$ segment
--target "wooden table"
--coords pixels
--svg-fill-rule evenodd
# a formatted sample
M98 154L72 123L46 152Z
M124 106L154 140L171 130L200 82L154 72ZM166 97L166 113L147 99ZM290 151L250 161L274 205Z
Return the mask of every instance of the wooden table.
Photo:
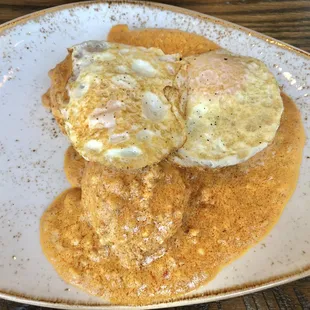
M266 34L273 37L310 52L310 0L227 0L160 0L162 2L194 10L221 18L244 26ZM274 310L281 309L303 309L310 310L310 277L295 282L272 289L257 293L220 302L189 307L177 308L180 310L196 309L197 310L224 310L228 309L239 310L261 310L270 309ZM61 0L0 0L0 23L3 23L14 18L42 9L75 1ZM0 310L37 310L41 309L40 307L28 306L0 300Z

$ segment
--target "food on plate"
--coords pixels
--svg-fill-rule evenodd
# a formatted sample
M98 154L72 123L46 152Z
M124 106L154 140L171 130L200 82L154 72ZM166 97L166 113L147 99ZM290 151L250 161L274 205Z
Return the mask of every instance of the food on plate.
M185 110L184 116L187 123L193 121L193 109L209 107L209 114L201 114L205 121L210 120L215 116L225 117L226 125L219 121L220 129L216 130L202 124L193 130L203 130L203 135L211 133L225 140L225 128L234 129L227 139L239 132L239 144L231 143L227 149L209 149L199 135L195 135L195 143L188 132L186 142L173 154L157 163L140 168L133 167L125 169L85 159L78 154L80 150L70 147L65 156L65 170L68 180L74 187L61 194L47 209L41 219L41 242L44 253L63 280L91 294L120 305L144 305L182 298L212 280L224 266L236 259L268 234L277 221L296 186L305 138L302 121L298 109L292 100L283 93L279 96L279 90L274 79L261 62L250 58L233 55L223 51L209 52L219 47L203 37L175 30L155 29L129 30L125 25L113 27L108 37L110 41L149 48L153 47L160 48L166 54L180 53L183 60L174 62L179 68L175 73L174 86L178 92L180 113ZM226 160L224 167L217 167L227 156L228 152L236 151L239 157L234 163ZM188 146L192 147L190 154L191 160L185 160L179 153ZM258 135L265 144L254 154ZM227 106L238 122L233 126L226 110ZM202 150L204 163L193 149ZM51 102L51 89L45 97L45 101ZM213 90L221 95L215 100ZM250 120L253 127L245 130ZM239 155L238 146L245 151ZM219 100L226 100L223 104L219 104Z
M85 165L85 161L75 150L71 145L67 150L65 154L64 165L64 171L69 182L72 187L80 187Z
M51 86L48 90L42 97L42 101L44 106L45 106L51 110L60 128L64 134L66 134L65 129L63 116L61 112L61 108L63 105L68 103L69 99L68 93L66 87L68 81L72 73L72 67L71 56L69 53L66 58L61 62L53 69L49 71L49 76L51 80Z
M137 46L142 46L148 48L159 48L167 54L173 54L177 53L184 57L208 52L219 48L219 46L215 43L203 36L198 35L194 33L190 33L172 29L164 29L166 30L152 28L148 29L138 29L130 30L127 25L115 25L110 31L108 35L108 41Z
M106 166L123 169L140 168L158 162L185 143L186 135L184 119L181 110L178 90L174 85L175 76L181 65L178 54L166 55L159 49L153 48L136 47L102 41L89 41L72 47L69 51L71 57L66 60L72 63L72 72L70 78L65 74L67 94L59 96L68 100L59 104L57 113L62 115L61 122L64 126L66 132L75 149L87 160L101 163ZM63 62L57 70L51 74L52 78L62 73ZM50 95L61 86L52 84ZM65 86L63 79L59 85Z
M222 50L210 52L185 58L186 63L178 74L177 79L180 89L183 89L183 99L186 110L187 139L185 143L172 158L177 163L184 166L209 166L213 168L238 164L248 159L266 147L272 142L279 126L283 109L283 105L278 85L274 77L265 65L260 61L253 58L234 55Z
M138 172L134 171L126 173L119 171L110 171L100 164L88 162L85 169L81 186L82 192L82 204L89 216L90 222L97 233L102 246L110 246L112 251L119 259L121 265L128 268L132 265L141 267L149 256L162 251L167 241L175 234L182 224L184 208L187 204L190 190L186 188L181 175L177 168L165 162L145 168Z

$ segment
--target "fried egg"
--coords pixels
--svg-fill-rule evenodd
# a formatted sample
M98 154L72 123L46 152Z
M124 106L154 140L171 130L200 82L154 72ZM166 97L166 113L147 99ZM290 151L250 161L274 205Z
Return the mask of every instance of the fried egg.
M72 74L67 86L70 102L61 109L65 120L65 128L69 138L75 148L86 160L100 163L107 166L123 169L136 169L158 162L183 145L186 138L185 122L179 107L180 102L178 89L174 85L175 77L181 66L178 55L165 55L160 49L154 48L135 47L126 45L101 41L88 41L73 47L70 51L72 55Z
M280 124L281 115L283 110L283 104L280 94L280 90L274 77L265 65L260 60L230 54L223 49L185 58L187 63L179 72L177 76L178 86L183 89L182 99L186 104L186 123L188 136L185 144L172 156L172 160L181 166L199 166L220 167L234 165L245 161L268 146L272 141Z

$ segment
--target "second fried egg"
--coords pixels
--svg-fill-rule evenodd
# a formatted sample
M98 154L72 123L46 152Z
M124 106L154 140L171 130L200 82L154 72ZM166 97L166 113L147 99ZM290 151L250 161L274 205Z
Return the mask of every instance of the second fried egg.
M65 120L65 127L68 135L75 149L87 160L122 169L131 169L140 168L158 162L183 145L186 138L185 123L179 105L179 93L174 84L175 76L180 68L179 55L165 55L160 49L137 47L101 41L89 41L75 46L71 49L73 70L71 78L67 86L70 99L68 104L62 110Z
M178 83L183 92L182 98L187 103L186 112L186 119L188 135L186 143L178 150L173 158L175 162L183 166L208 166L213 168L234 165L245 161L266 147L273 139L280 124L283 106L279 88L275 79L266 66L260 61L253 58L234 55L222 50L218 50L196 56L186 57L187 65L183 66L177 77Z

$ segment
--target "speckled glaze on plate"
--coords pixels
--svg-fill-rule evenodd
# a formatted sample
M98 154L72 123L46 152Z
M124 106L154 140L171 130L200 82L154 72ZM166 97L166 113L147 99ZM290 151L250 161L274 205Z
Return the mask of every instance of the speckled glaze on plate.
M39 219L44 210L59 193L69 186L63 173L63 155L69 143L60 132L51 115L41 104L41 95L49 87L48 70L65 57L67 47L85 40L105 38L112 25L123 23L133 28L150 27L178 29L203 35L235 53L255 57L264 61L275 75L283 90L294 99L302 113L307 136L310 132L308 116L310 112L310 92L309 87L310 57L307 53L265 36L233 24L203 14L165 5L141 2L123 2L86 2L61 6L29 15L0 26L0 170L1 203L0 208L0 297L22 302L58 308L101 309L114 309L129 308L111 305L106 301L93 297L64 283L44 257L39 244ZM310 275L310 144L307 138L298 186L277 224L267 237L243 256L222 270L215 279L207 285L177 301L143 308L152 308L192 304L217 300L252 292Z

